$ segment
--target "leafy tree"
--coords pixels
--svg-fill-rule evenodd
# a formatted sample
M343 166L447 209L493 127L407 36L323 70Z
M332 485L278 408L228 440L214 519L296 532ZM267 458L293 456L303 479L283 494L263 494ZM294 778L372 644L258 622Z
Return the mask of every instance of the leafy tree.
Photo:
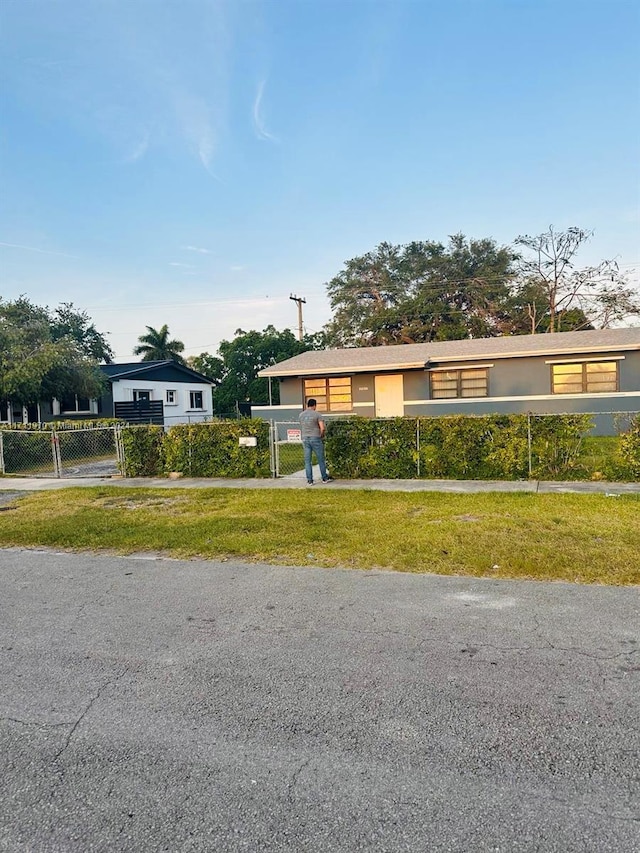
M233 341L222 340L219 347L219 357L204 353L189 360L191 366L214 381L214 412L222 415L235 413L237 402L251 401L254 405L265 405L269 403L269 386L267 378L257 378L257 373L262 369L311 349L317 348L318 342L315 336L307 336L300 342L289 329L279 332L270 324L263 332L236 330ZM272 383L271 403L279 404L279 387L277 383Z
M47 308L34 305L25 296L13 301L0 303L0 398L26 405L54 397L61 399L69 394L91 397L99 396L104 388L105 380L98 368L96 359L88 351L90 347L86 340L78 339L78 330L94 330L88 337L96 347L101 339L105 351L111 352L105 339L90 325L88 316L74 310L72 305L65 305L52 314ZM72 328L64 329L61 318L77 324Z
M114 354L112 349L103 334L99 333L86 312L79 311L74 308L72 303L62 303L53 313L51 317L51 331L53 339L57 341L63 338L68 338L75 340L82 352L88 357L107 364L113 361Z
M146 326L147 333L137 339L141 342L133 350L133 355L142 355L142 361L151 361L172 360L181 364L185 363L184 359L180 354L184 349L184 343L178 340L169 340L169 334L168 325L166 323L158 330L150 326Z
M575 256L583 245L593 236L593 232L574 227L558 232L551 225L546 232L536 236L519 236L514 243L525 251L518 260L519 282L516 288L516 297L526 309L530 332L543 331L551 332L598 327L605 328L612 324L640 314L640 298L629 285L615 261L605 260L596 265L581 267L575 266Z
M224 363L222 359L208 353L203 353L198 356L192 356L187 359L188 366L207 377L218 386L224 377Z
M511 325L510 334L526 334L545 333L550 330L550 318L547 294L540 284L534 281L526 281L515 286L510 302L509 313ZM576 307L565 309L560 309L555 315L555 331L564 331L594 330L593 326L581 308Z
M362 346L482 337L500 334L509 329L508 306L516 256L510 248L498 246L492 239L471 240L460 234L450 237L448 245L431 241L416 241L399 247L383 242L374 251L347 261L343 270L326 285L334 315L325 330L329 344L340 346Z

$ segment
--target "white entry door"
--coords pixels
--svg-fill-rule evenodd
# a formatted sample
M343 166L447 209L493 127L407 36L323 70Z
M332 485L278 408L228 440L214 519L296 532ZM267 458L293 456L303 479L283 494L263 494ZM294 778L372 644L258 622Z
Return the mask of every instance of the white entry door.
M387 375L375 376L375 411L376 417L383 417L404 416L403 376L400 374Z

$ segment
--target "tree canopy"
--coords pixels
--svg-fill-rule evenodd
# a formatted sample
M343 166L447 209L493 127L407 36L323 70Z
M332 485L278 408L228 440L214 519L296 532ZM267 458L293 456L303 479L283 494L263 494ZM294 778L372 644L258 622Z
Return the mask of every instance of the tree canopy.
M217 357L204 353L189 360L189 365L214 381L214 413L222 415L233 414L236 410L236 402L249 401L257 406L269 404L269 385L267 379L257 377L257 373L262 369L311 349L317 348L318 342L315 337L306 337L300 342L289 329L279 332L270 324L263 332L236 330L233 341L223 340L220 344ZM272 383L271 403L279 404L279 383Z
M374 251L347 261L344 269L326 285L334 316L325 329L330 344L340 346L365 346L491 336L504 333L509 327L508 307L516 257L514 250L497 245L492 239L471 240L460 234L451 237L447 245L432 241L416 241L400 246L382 242Z
M569 329L604 328L640 313L640 299L621 272L616 261L604 260L597 264L580 267L576 265L576 256L582 246L591 239L594 233L574 226L559 232L552 226L538 236L520 236L515 239L516 246L523 250L518 259L518 278L515 295L526 308L530 332L544 331L549 332L564 331Z
M53 310L35 305L24 296L14 301L0 301L0 399L13 401L24 405L55 397L59 399L73 393L88 397L96 397L103 391L105 381L97 365L98 361L111 361L113 353L105 337L96 330L87 314L74 308L72 304L66 303Z
M181 354L184 350L184 342L177 340L170 340L168 325L165 324L158 330L150 326L146 326L147 332L138 338L140 343L133 350L133 355L142 355L142 361L153 361L172 360L182 364L186 363Z
M331 346L366 346L585 329L607 326L640 313L640 300L612 260L581 268L574 263L577 252L593 233L572 226L565 231L550 230L536 237L517 237L513 246L500 246L492 239L470 239L461 234L450 237L447 245L432 241L416 241L403 245L380 243L376 249L346 262L344 268L326 286L334 316L324 330Z

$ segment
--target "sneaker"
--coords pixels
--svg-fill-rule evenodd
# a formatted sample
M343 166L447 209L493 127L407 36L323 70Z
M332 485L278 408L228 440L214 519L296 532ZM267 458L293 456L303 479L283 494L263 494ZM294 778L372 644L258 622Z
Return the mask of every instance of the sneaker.
M309 485L313 485L314 481L312 480L308 480L307 483Z
M335 478L328 476L325 478L323 478L322 482L324 483L333 482Z

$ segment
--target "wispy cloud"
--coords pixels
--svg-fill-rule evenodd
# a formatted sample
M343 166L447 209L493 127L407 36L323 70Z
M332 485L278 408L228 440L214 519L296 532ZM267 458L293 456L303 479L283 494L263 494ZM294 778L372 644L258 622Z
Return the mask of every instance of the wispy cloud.
M205 248L188 245L180 247L184 250L190 251L202 254L214 254L211 250Z
M238 272L242 271L246 268L245 267L241 265L234 265L230 267L230 271L234 272Z
M78 258L78 256L60 252L42 249L35 247L27 246L0 241L0 246L2 247L23 250L43 254L52 255L76 259Z
M150 134L148 131L132 148L129 154L125 158L125 162L132 163L138 161L145 155L150 145Z
M194 268L192 264L183 263L177 262L170 262L169 265L175 267L190 269Z
M266 127L262 109L262 102L266 84L266 80L262 79L259 84L253 106L253 118L254 130L258 138L274 142L279 142L278 138L269 132Z
M213 172L213 164L216 146L216 135L210 109L203 98L182 91L174 94L174 107L179 125L187 141L205 169L213 178L218 179L217 175Z

